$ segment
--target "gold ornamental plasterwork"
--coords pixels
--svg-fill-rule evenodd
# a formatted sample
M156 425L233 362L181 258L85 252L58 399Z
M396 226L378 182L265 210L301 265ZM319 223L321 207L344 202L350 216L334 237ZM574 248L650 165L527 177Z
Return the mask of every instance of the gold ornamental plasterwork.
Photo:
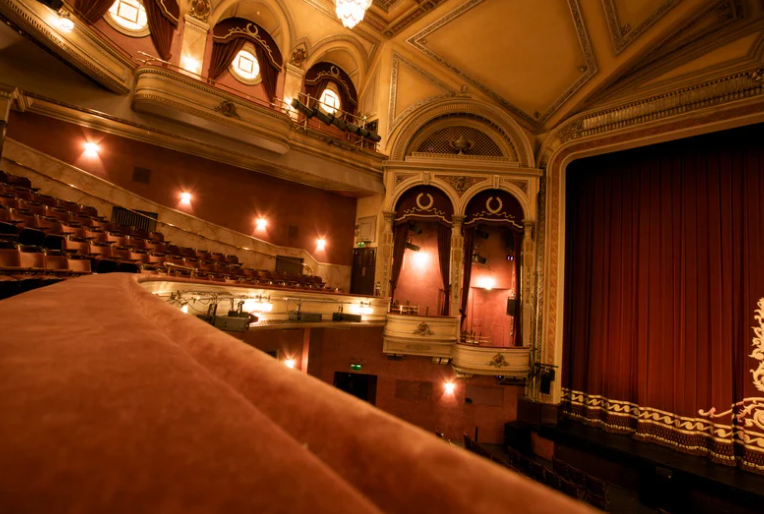
M190 0L190 6L189 13L192 17L197 19L205 23L207 23L209 16L211 12L211 5L210 0Z
M483 177L472 177L457 175L435 175L433 178L441 180L450 186L456 192L458 197L462 197L464 193L474 185L487 180Z

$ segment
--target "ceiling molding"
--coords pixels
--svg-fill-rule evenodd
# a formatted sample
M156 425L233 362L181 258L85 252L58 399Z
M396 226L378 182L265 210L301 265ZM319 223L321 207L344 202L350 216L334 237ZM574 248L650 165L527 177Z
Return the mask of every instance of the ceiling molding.
M618 55L649 28L654 24L682 0L666 0L636 27L632 28L629 24L622 25L619 18L616 0L602 0L603 9L604 9L612 43L616 55Z
M537 129L548 119L596 73L598 68L589 37L580 8L578 0L567 0L567 2L584 60L584 65L580 68L582 75L572 84L542 113L535 116L524 111L484 84L478 81L436 53L426 47L426 37L430 35L480 4L486 0L471 0L450 12L407 39L407 43L419 51L475 87L509 111L518 116L529 125Z
M416 64L410 61L398 53L393 52L393 58L390 83L390 96L388 112L388 134L391 134L405 118L420 107L428 103L445 98L456 96L457 92L452 88ZM421 100L410 106L398 116L395 116L397 101L398 80L399 70L401 64L409 68L424 78L429 82L445 90L445 94L431 96Z

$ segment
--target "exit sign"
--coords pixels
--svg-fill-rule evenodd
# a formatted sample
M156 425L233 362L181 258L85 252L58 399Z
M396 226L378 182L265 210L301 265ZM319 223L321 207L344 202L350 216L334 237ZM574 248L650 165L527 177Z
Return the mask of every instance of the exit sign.
M362 369L362 365L360 364L350 364L350 369L356 371L358 371Z

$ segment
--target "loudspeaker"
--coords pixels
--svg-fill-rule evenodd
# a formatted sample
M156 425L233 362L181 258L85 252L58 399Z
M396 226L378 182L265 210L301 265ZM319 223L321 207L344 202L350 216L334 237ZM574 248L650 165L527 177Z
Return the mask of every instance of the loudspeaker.
M508 298L507 301L507 309L506 314L509 315L514 316L515 314L517 300L512 298Z

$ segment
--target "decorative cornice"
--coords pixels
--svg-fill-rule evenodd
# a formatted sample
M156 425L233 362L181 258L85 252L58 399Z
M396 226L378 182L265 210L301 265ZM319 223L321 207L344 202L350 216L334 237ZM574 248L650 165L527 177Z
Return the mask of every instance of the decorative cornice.
M616 4L614 0L602 0L603 9L604 9L610 33L610 35L616 55L620 54L624 49L680 2L682 0L666 0L636 27L632 28L629 24L621 25Z
M486 0L470 0L464 4L450 12L407 39L407 43L447 69L476 87L503 107L520 117L531 126L537 128L547 120L597 72L597 65L579 5L578 0L567 0L567 2L576 31L579 43L584 59L584 63L580 68L582 75L572 84L542 113L536 116L527 113L484 84L478 81L425 46L428 36L485 1Z

